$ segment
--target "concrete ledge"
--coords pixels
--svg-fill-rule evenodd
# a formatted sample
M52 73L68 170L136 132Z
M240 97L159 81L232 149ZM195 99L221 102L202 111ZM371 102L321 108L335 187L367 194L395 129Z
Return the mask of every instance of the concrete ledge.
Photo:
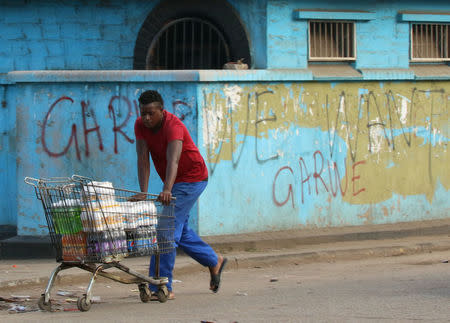
M41 70L39 71L13 71L8 73L8 81L15 83L70 83L109 82L194 82L199 80L199 76L198 71L185 70L175 71L151 71L129 70L67 70L53 71Z
M0 241L5 239L13 237L17 235L17 227L12 225L0 225Z
M361 68L360 70L363 76L363 80L384 80L388 81L393 80L414 80L415 76L414 71L410 69L389 69L365 68Z
M409 66L414 73L417 80L450 80L450 66L446 64L418 64Z
M409 11L403 11L398 13L398 20L404 22L450 22L450 12L431 12Z
M326 81L331 80L351 81L358 80L362 80L363 78L362 74L351 66L347 64L322 64L318 63L316 64L310 64L308 68L312 72L314 80Z
M410 222L391 224L358 226L335 228L301 229L270 232L250 233L246 234L203 237L204 240L211 245L214 249L222 252L254 250L263 250L271 248L291 248L292 246L322 244L340 242L368 240L398 239L410 237L450 234L450 219Z
M293 18L297 20L345 20L362 21L366 21L375 19L376 15L374 12L363 11L353 10L338 10L316 9L296 9L293 14Z
M0 259L30 259L51 258L55 258L56 254L52 244L49 236L15 236L10 238L0 241Z
M235 81L297 81L312 80L312 72L304 69L291 69L269 70L265 69L263 70L176 70L154 71L148 70L144 71L138 70L100 70L96 71L80 70L68 71L70 70L52 71L15 71L9 72L5 80L11 83L84 83L119 82L150 82L154 83L161 82L212 82Z
M191 83L214 82L279 82L324 81L381 81L424 79L422 75L416 75L414 69L401 69L389 68L385 69L365 68L355 69L349 66L332 64L322 64L318 66L311 64L309 68L301 69L272 69L250 70L189 70L155 71L122 70L112 71L103 70L93 71L70 71L66 70L56 71L12 71L0 77L0 84L43 83L166 83L182 82ZM435 76L437 80L450 80L450 75L444 71ZM434 79L433 75L426 79Z
M261 250L290 248L298 246L304 246L340 242L370 240L397 239L411 237L450 234L450 219L410 222L390 224L332 228L303 229L239 234L235 235L207 236L201 237L216 250L220 252L236 252L254 250ZM55 259L56 254L51 244L49 236L18 236L0 241L0 259L37 259L42 258Z

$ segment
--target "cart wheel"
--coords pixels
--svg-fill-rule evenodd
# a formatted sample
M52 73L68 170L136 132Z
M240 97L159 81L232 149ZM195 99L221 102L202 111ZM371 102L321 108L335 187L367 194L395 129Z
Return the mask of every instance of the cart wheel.
M138 285L140 293L140 298L142 302L146 303L150 301L151 295L148 286L145 284L142 284Z
M157 293L157 295L159 302L163 303L167 301L168 297L168 292L166 292L162 289L159 289Z
M90 308L92 303L86 301L86 295L82 295L84 296L78 298L77 305L78 309L83 312L89 311Z
M41 296L38 301L38 305L39 309L40 309L44 311L51 311L51 302L49 299L48 303L45 303L45 295L41 295Z

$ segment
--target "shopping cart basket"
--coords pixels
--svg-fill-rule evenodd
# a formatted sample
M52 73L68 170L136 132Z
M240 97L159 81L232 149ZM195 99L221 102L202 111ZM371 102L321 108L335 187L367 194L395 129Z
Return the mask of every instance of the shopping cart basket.
M95 279L99 275L124 284L138 284L141 302L148 302L151 295L147 284L158 286L157 296L160 302L164 302L168 299L167 277L159 277L159 255L174 250L174 200L168 205L162 205L157 199L157 195L145 193L145 198L133 203L131 197L142 192L114 188L110 182L96 182L89 178L77 175L68 178L57 177L36 179L29 177L24 178L27 184L34 186L36 196L42 203L52 244L56 253L56 261L61 263L51 274L47 286L38 303L40 309L51 311L50 291L59 271L75 267L91 272L92 276L85 294L78 298L77 304L79 311L89 311L92 301L92 289ZM134 271L119 262L125 257L156 255L155 277L149 277ZM110 268L116 268L126 273L125 277L105 271Z

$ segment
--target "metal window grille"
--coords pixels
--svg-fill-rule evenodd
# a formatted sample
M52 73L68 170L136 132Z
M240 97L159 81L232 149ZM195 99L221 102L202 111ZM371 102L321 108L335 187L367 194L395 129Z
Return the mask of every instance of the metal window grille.
M168 24L156 35L151 44L147 56L147 69L169 70L180 69L221 69L224 64L230 61L230 56L229 47L222 33L213 25L209 22L198 18L182 18L173 21Z
M450 24L411 24L411 61L450 61Z
M354 60L356 59L355 50L355 28L353 22L349 22L309 21L309 61L339 61Z

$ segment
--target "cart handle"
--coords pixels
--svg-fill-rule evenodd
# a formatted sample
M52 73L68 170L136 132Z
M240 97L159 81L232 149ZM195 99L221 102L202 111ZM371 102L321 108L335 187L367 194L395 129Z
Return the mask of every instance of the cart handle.
M66 177L58 177L42 178L38 179L31 177L25 177L24 180L24 182L37 188L38 187L42 186L43 184L54 183L64 183L69 182L72 180L70 178Z
M83 182L88 181L92 182L94 180L91 178L79 175L73 174L71 177L72 180L79 182Z
M94 180L91 178L80 175L77 175L75 174L71 177L73 181L82 182L80 183L91 182ZM136 191L132 190L124 189L119 189L122 191L131 192L129 193L139 194L141 193L146 195L147 196L158 197L158 194L154 194ZM91 186L98 187L103 187L100 185L93 185ZM173 197L170 199L174 201L177 199L174 197Z
M32 177L26 177L25 176L24 181L26 184L34 186L36 189L38 186L38 182L39 184L40 180Z

